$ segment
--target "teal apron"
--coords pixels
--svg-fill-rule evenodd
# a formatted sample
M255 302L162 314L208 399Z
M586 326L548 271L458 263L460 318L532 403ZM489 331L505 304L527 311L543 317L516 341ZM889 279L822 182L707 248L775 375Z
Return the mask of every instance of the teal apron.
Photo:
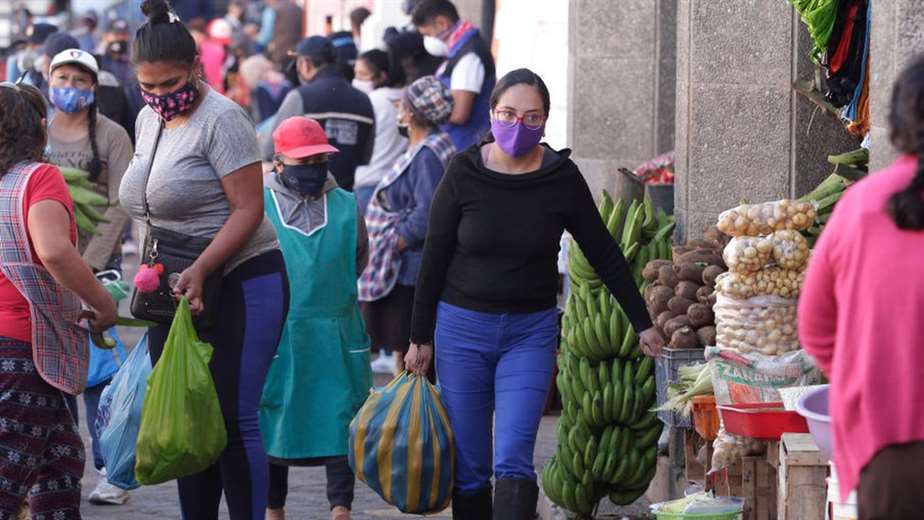
M277 354L270 367L264 387L260 415L261 429L268 455L281 459L300 459L346 455L349 423L365 400L372 385L369 344L357 301L356 265L357 211L354 195L338 188L326 193L326 224L309 234L282 221L273 192L267 187L264 191L266 213L275 228L285 261L291 294L288 315Z

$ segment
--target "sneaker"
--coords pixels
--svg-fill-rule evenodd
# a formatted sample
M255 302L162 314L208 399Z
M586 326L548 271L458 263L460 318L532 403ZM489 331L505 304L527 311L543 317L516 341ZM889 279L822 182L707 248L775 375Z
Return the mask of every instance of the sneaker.
M392 374L395 370L395 365L396 361L393 352L388 355L380 354L378 358L371 363L372 372L380 374Z
M128 500L130 496L128 492L111 484L103 477L98 483L95 489L89 494L89 502L98 505L122 505Z

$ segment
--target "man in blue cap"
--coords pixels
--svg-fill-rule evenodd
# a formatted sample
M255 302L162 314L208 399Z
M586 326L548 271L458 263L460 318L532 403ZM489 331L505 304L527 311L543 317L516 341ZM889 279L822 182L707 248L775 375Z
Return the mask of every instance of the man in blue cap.
M330 40L321 36L313 36L304 39L296 46L294 64L301 87L290 92L283 101L276 116L276 121L268 131L261 136L261 148L264 159L271 160L274 149L272 135L279 123L293 116L307 116L317 121L324 129L332 145L341 151L330 160L329 167L340 187L352 192L356 166L368 164L372 155L375 135L374 122L374 111L367 95L356 89L344 79L337 68L335 50Z
M46 23L37 23L27 28L26 37L26 43L24 49L12 57L8 62L8 67L7 72L9 81L14 82L18 80L23 76L35 70L36 66L35 62L39 59L42 53L42 48L49 36L57 32L59 27Z

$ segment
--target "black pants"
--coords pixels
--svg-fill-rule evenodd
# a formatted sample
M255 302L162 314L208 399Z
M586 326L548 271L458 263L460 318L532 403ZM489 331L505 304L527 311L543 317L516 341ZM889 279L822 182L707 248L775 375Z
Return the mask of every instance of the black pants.
M267 471L268 461L259 427L259 405L266 373L277 348L288 308L288 284L282 254L277 250L262 254L241 264L223 278L219 308L219 320L209 331L199 331L200 338L211 343L215 349L209 364L226 425L228 440L225 450L213 466L199 473L178 479L181 510L186 520L217 520L220 502L224 494L231 520L254 520L264 518L267 501L268 476ZM148 339L152 362L156 363L163 351L170 327L165 324L150 329Z
M900 520L921 518L924 513L924 495L921 491L924 480L924 441L888 446L879 451L861 471L858 493L859 516L860 520Z
M331 509L338 506L342 506L351 509L354 496L355 476L349 466L347 456L328 458L324 463L327 477L327 496ZM289 466L279 465L271 463L269 467L269 489L268 508L273 509L281 509L285 507L288 489L288 480Z

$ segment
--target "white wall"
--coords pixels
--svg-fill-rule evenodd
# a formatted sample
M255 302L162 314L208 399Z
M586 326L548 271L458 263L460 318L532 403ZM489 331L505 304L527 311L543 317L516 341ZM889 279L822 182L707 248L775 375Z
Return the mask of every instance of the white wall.
M568 38L568 0L498 0L498 10L496 15L494 36L496 41L498 79L509 71L525 67L540 75L549 88L551 96L551 110L546 132L546 141L554 148L559 149L568 146L566 131L567 126Z

